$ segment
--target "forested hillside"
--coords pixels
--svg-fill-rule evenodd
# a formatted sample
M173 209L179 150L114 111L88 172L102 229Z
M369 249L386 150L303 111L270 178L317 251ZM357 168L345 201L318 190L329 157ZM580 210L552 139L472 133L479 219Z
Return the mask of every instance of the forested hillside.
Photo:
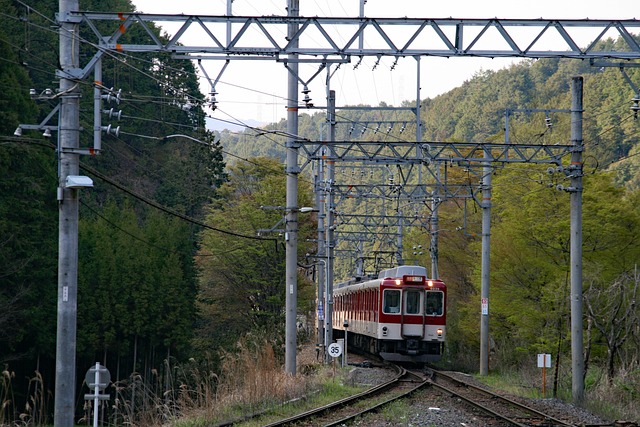
M121 98L103 107L123 112L104 116L102 121L120 127L119 135L103 133L102 154L81 158L81 173L92 177L95 187L81 190L79 246L77 362L78 396L84 372L98 360L109 367L119 387L120 406L113 411L113 423L136 423L137 407L169 410L168 399L181 386L194 381L193 372L206 372L214 393L220 367L242 340L269 345L280 362L283 354L285 282L283 240L277 233L285 204L284 139L269 130L286 130L285 120L240 133L205 131L203 102L193 64L157 54L104 56L102 89ZM640 312L636 303L640 282L636 267L640 259L640 123L631 110L634 92L617 68L595 68L584 62L546 59L519 63L501 71L481 72L460 87L422 103L423 141L505 142L505 110L569 109L571 77L584 75L584 139L585 146L584 237L585 355L590 391L604 385L626 384L609 392L620 402L634 402L639 385ZM38 0L27 7L18 2L0 0L0 163L0 361L6 373L0 387L0 424L17 422L45 424L50 421L55 370L58 234L56 137L44 138L41 131L23 130L21 137L13 134L19 124L39 124L57 104L58 32L53 18L59 4L54 0ZM560 390L569 384L569 195L556 189L567 177L549 173L544 165L493 165L491 368L524 366L536 352L554 353L559 371L556 380ZM440 203L440 274L449 287L449 317L446 365L475 370L478 351L481 218L475 202L452 199ZM337 140L415 140L415 118L411 112L387 110L338 110ZM520 112L511 114L509 139L512 143L569 144L569 114L532 114ZM299 246L299 313L314 312L314 287L305 274L314 270L303 258L315 252L314 216L301 216ZM93 140L93 81L81 81L81 146L90 147ZM410 254L412 246L428 246L432 229L405 229L405 259L430 266L429 252ZM326 130L326 112L301 109L298 134L314 141ZM98 11L133 10L129 0L80 1L81 9ZM458 184L477 185L478 181L465 165L447 164L447 179ZM299 206L313 206L312 181L306 169L300 179ZM96 51L90 34L82 34L82 62L86 62ZM626 69L632 81L640 85L640 70ZM134 43L140 29L133 27L124 37ZM369 123L394 122L385 130ZM258 236L259 229L276 231Z
M197 319L198 284L195 257L205 206L216 198L217 188L226 180L220 146L204 128L204 117L200 104L203 98L191 62L170 60L168 55L146 55L131 57L105 56L102 61L104 94L112 97L104 100L104 109L113 113L103 115L103 123L121 131L102 134L102 151L98 156L81 156L81 173L92 178L95 187L81 191L79 243L77 361L78 392L86 369L99 361L112 369L113 380L127 379L134 371L146 375L165 366L163 360L184 360L190 355ZM58 34L55 17L59 2L52 0L30 2L30 8L9 0L0 0L1 19L0 34L0 164L2 168L0 209L0 363L8 376L0 394L3 400L0 424L21 418L35 423L46 422L51 414L55 372L58 257L58 234L56 132L50 138L42 137L42 131L23 129L21 137L13 134L19 124L39 124L57 104ZM78 81L82 92L80 146L93 146L93 81ZM79 2L82 10L134 10L129 0ZM90 33L82 33L81 66L97 52ZM27 405L28 388L37 379L38 404ZM201 141L177 137L165 140L166 135L186 134ZM134 27L126 36L133 42L139 34ZM56 114L47 125L57 125Z
M571 78L577 75L584 76L584 176L583 211L585 334L584 352L588 388L595 394L597 390L631 407L637 395L626 387L639 388L638 368L640 336L635 326L640 319L637 296L640 291L640 281L637 268L640 261L640 128L634 90L617 67L593 67L589 63L571 60L545 59L523 61L502 70L480 72L458 88L422 103L423 141L506 142L505 125L509 109L509 143L570 144L570 115L566 113L530 113L523 110L568 110L571 105ZM557 367L554 389L566 389L570 384L569 195L558 188L569 185L566 174L548 173L547 166L494 164L491 260L491 369L513 367L526 370L536 353L552 353ZM480 251L481 219L479 206L474 201L449 199L439 205L439 272L449 287L449 323L447 351L451 362L475 369L479 352ZM415 118L409 111L363 111L337 108L336 141L415 140ZM249 129L241 135L222 135L226 150L244 157L257 153L284 158L283 141L256 135ZM405 259L429 266L429 244L433 230L414 228L404 232ZM326 114L311 110L302 113L298 133L312 140L326 138ZM468 166L454 163L444 166L448 184L478 186L479 178ZM635 85L640 84L640 72L632 67L623 69ZM352 264L341 269L339 259L336 279L354 273ZM346 177L336 174L337 184L354 182L351 171ZM374 123L383 121L396 123L384 129ZM284 130L286 122L271 124L271 128ZM358 213L376 214L381 212L366 211L363 203ZM425 206L419 214L429 217L430 211ZM612 49L620 48L617 41L609 40ZM413 106L414 101L406 101L402 106ZM424 247L420 254L410 248Z
M615 164L616 182L630 189L638 188L637 175L634 171L640 161L635 156L640 138L637 134L638 121L631 110L636 94L617 67L595 67L586 62L563 59L525 60L500 71L482 71L461 86L433 99L424 99L422 105L423 141L464 141L468 142L505 141L505 110L544 109L569 109L571 100L570 85L572 76L581 75L585 76L584 93L585 120L584 127L584 140L588 146L586 155L598 159L597 168L601 170ZM336 140L374 140L384 134L388 139L415 140L415 117L412 112L391 110L392 106L382 103L378 107L389 107L389 111L383 110L349 110L347 106L338 106ZM544 115L518 113L512 120L515 125L510 136L510 142L566 143L569 114L553 114L551 120L553 127L547 128ZM245 157L256 155L278 155L284 158L284 151L281 141L273 143L273 138L257 136L254 130L238 134L222 133L222 139L226 151ZM326 113L312 110L302 110L299 126L301 136L312 139L326 138ZM640 73L630 66L624 70L636 85L640 84ZM375 121L404 122L394 125L392 130L376 128ZM269 129L285 130L286 120L265 127ZM415 101L405 101L399 107L413 107ZM611 50L616 50L616 42L609 40ZM318 133L324 129L324 136Z

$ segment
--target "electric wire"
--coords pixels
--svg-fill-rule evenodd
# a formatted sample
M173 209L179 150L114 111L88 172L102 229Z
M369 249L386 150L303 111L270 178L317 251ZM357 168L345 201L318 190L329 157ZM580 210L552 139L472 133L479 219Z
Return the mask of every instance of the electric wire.
M91 174L109 184L117 188L121 191L150 206L151 206L165 213L206 229L240 238L262 241L273 241L277 244L278 240L273 238L266 238L259 236L254 236L246 235L226 230L211 226L203 222L178 212L136 192L106 176L87 164L80 162L79 168ZM34 144L52 149L56 149L55 145L51 143L47 143L43 141L39 141ZM28 142L21 139L16 138L6 142L19 142L17 143Z
M124 229L116 224L94 209L81 199L79 201L85 208L91 212L97 217L104 221L111 227L117 230L122 233L127 235L138 241L145 244L150 247L169 253L178 254L179 252L175 250L160 246L150 242ZM197 256L197 254L194 255Z
M601 135L607 131L608 130L606 130L602 132ZM20 1L20 3L21 3L21 2ZM546 131L545 132L546 134ZM544 133L543 132L543 134L544 134ZM599 134L599 136L600 136L600 135Z
M88 44L99 50L102 50L106 54L145 76L150 78L160 84L166 84L163 82L146 72L128 62L123 61L116 55L85 39L82 39L83 42ZM285 100L289 100L285 97L282 97L262 91L250 89L236 84L229 84L232 86L253 91L271 96L278 97ZM154 64L150 61L146 61L136 57L126 54L120 54L120 56L135 59L139 61L146 62L152 65ZM191 97L187 94L184 94L180 89L176 89L176 93ZM42 13L37 13L41 16L53 23L57 22L45 17ZM165 69L174 69L171 67L166 65ZM208 116L215 120L216 118L212 116ZM198 99L195 99L198 102L202 102ZM241 122L241 125L247 125ZM194 99L192 96L191 99ZM23 4L22 2L18 2ZM220 82L225 84L224 82Z
M80 167L111 185L139 200L170 215L207 229L239 237L261 240L274 240L276 239L258 238L252 236L248 236L217 228L207 225L197 220L181 214L175 211L137 193L119 184L87 165L81 163ZM89 210L105 221L113 227L134 238L148 245L170 253L175 253L174 250L161 247L153 244L119 227L93 209L87 204L81 201L82 204ZM14 143L28 143L54 149L56 148L52 143L30 138L16 137L7 138L5 144ZM157 178L162 179L162 174L156 174ZM115 153L120 153L116 149ZM162 139L153 137L153 139ZM153 171L147 171L149 174Z
M188 222L199 226L209 230L236 237L254 240L267 241L273 241L277 243L277 239L246 235L230 231L217 228L178 212L160 204L155 201L140 194L120 184L93 168L85 164L81 163L80 168L135 198L159 210Z

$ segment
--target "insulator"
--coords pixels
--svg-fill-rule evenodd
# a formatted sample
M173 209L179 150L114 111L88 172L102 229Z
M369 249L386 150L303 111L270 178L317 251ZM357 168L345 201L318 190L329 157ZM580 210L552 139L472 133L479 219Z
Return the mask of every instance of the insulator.
M107 94L101 95L102 100L103 99L108 103L114 102L117 104L121 103L120 102L121 94L121 89L119 89L114 95L113 88L111 88Z
M117 137L119 136L120 126L113 128L111 124L107 125L109 126L105 126L101 127L101 130L105 132L108 136L110 134L115 136Z
M114 118L117 120L121 120L122 110L115 111L112 107L111 109L106 110L102 110L103 113L108 115L109 118Z
M633 110L634 116L634 118L637 118L638 114L638 111L640 111L640 98L637 96L635 96L632 100L633 104L631 108L630 108L632 112Z

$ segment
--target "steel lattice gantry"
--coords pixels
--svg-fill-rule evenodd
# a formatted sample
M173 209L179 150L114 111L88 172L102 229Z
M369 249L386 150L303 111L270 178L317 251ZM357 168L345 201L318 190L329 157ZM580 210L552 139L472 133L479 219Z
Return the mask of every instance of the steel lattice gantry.
M318 142L299 141L300 150L304 153L302 167L323 159L332 159L338 165L368 165L377 168L408 166L409 174L389 182L369 182L349 183L349 176L344 179L336 174L335 180L328 186L315 190L321 192L330 191L334 199L333 206L337 209L346 204L353 208L353 201L366 200L370 208L375 204L380 209L381 203L394 202L399 206L408 202L419 203L429 211L429 202L438 204L443 200L455 198L462 199L472 199L482 207L482 172L478 167L488 161L494 164L519 163L534 163L561 166L562 158L573 152L573 146L565 145L472 143L349 141ZM373 235L382 228L373 226L377 223L374 207L368 215L369 221L344 221L344 212L335 222L336 238L334 245L340 242L340 228L345 225L360 225ZM390 223L386 222L382 230L388 234L391 226L402 227L419 225L430 231L429 222L432 218L428 217L417 222L406 215L390 213ZM436 173L440 164L463 167L469 169L472 176L463 182L452 182ZM430 176L425 176L427 183L416 177L412 169L423 167ZM392 211L403 210L392 207Z
M519 144L436 142L341 141L324 142L299 141L299 143L307 158L307 162L300 165L304 168L310 161L326 158L334 160L380 164L408 164L415 163L419 164L430 163L434 161L469 162L480 163L488 161L494 163L550 163L560 165L563 157L571 152L573 146L567 145Z
M600 59L609 58L628 60L640 58L640 47L634 37L640 26L640 21L635 19L617 20L583 19L566 20L538 19L491 19L371 18L303 17L281 16L201 16L117 13L69 12L68 16L60 16L59 21L68 21L88 25L95 35L101 49L131 52L166 52L227 58L245 56L281 59L293 55L300 55L299 61L321 62L328 59L349 61L351 57L368 56L390 56L394 57L423 56L454 57L458 56L495 57ZM163 23L170 22L180 26L173 37L165 41L156 37L149 26L149 22ZM121 38L133 24L141 26L149 37L148 44L128 44ZM608 38L620 37L626 42L626 49L621 51L602 50L598 43ZM202 44L195 46L182 42L189 33L199 33ZM296 24L297 30L291 38L282 39L290 24ZM114 24L112 34L103 34L100 29L110 20ZM360 39L366 39L366 48L361 46ZM556 44L555 48L548 47L551 40Z

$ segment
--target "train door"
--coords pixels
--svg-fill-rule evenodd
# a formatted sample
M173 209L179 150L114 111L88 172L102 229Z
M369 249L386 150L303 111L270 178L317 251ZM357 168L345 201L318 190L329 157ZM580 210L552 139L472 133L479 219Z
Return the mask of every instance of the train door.
M403 295L403 318L401 326L401 335L404 337L418 337L422 338L424 335L424 316L423 305L424 291L421 289L415 288L405 288Z

